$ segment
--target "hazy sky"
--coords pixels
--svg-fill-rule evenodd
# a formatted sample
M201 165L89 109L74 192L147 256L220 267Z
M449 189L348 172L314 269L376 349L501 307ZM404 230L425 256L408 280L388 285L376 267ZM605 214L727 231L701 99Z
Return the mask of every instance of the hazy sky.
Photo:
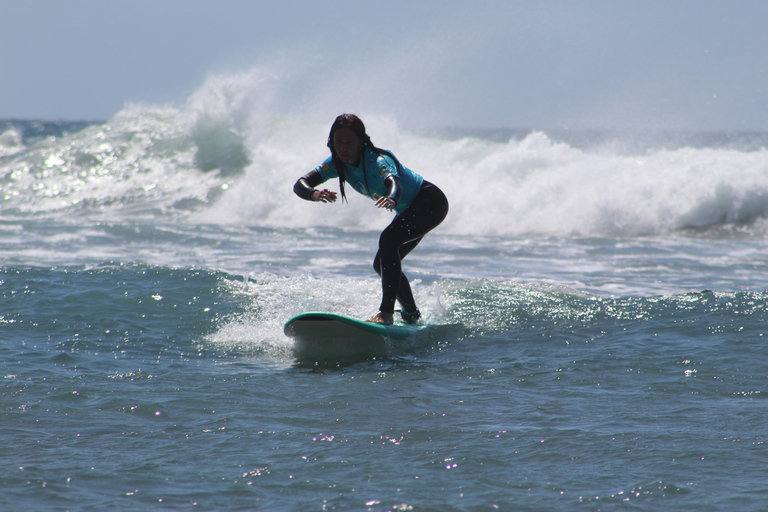
M279 92L274 108L297 112L323 104L337 110L353 111L372 106L406 125L531 128L624 128L768 130L768 0L529 0L303 0L0 0L0 119L35 119L106 120L128 103L183 103L207 78L253 71L274 81Z

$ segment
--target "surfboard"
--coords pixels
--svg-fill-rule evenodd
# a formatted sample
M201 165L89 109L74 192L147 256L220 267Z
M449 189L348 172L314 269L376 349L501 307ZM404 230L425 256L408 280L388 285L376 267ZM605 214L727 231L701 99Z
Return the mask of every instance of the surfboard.
M405 340L419 331L420 327L394 325L388 326L370 323L342 315L324 312L307 312L295 316L288 320L284 327L284 333L294 340L294 352L298 360L323 361L339 361L371 359L386 356L386 339Z

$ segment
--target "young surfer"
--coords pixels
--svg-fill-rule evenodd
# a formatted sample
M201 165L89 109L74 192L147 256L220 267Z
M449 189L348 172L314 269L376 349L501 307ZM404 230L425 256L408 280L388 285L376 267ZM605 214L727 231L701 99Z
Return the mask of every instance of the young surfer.
M377 207L395 211L396 217L381 233L378 250L373 265L382 280L382 299L379 312L367 321L391 326L393 322L395 300L400 303L402 320L407 323L416 323L420 317L408 280L402 272L401 260L417 246L425 234L440 224L448 214L449 204L443 192L436 186L402 165L392 153L374 146L361 120L353 114L342 114L336 118L331 128L327 143L332 155L320 165L298 180L294 186L294 192L304 200L331 203L336 201L337 193L327 189L318 190L314 188L330 179L338 177L342 199L346 201L345 182L349 182L356 191L371 198Z

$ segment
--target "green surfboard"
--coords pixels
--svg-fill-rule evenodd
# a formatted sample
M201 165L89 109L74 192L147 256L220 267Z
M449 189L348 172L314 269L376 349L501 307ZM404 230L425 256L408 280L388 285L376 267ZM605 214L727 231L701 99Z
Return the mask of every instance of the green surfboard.
M322 312L307 312L295 316L288 320L284 327L284 333L294 340L294 351L297 359L321 361L367 359L386 356L386 339L404 340L414 335L421 328L398 325L387 326L363 321L338 314Z

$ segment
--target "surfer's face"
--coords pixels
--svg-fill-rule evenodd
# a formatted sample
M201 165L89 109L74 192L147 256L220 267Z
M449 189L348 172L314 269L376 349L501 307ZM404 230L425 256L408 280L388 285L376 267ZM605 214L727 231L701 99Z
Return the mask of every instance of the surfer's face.
M353 165L357 165L360 157L362 146L361 140L353 131L348 128L340 128L334 132L333 139L333 143L336 153L343 162Z

